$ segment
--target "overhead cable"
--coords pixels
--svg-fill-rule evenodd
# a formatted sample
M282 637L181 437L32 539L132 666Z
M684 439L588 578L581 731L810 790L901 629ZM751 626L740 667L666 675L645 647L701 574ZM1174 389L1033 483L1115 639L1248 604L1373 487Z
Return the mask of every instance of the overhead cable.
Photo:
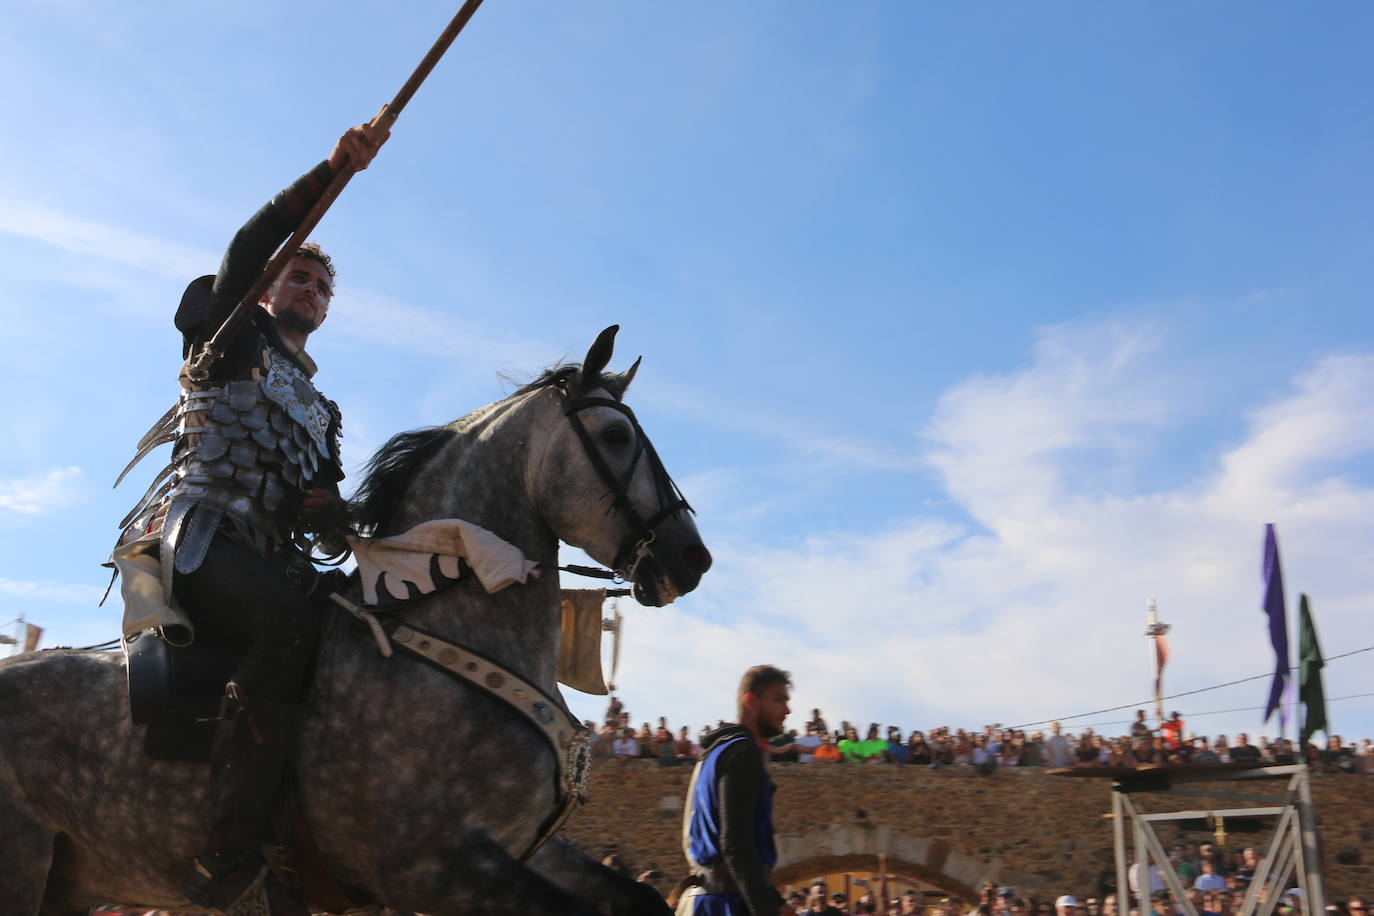
M1125 709L1147 707L1157 701L1153 697L1145 700L1073 715L1055 717L1009 726L1013 729L1017 729L1099 715ZM1170 700L1274 676L1272 671L1266 673L1171 695L1160 698L1160 700ZM1323 658L1324 663L1357 654L1374 650L1374 645ZM1289 671L1297 670L1297 666L1290 666Z
M1183 713L1183 719L1188 720L1201 716L1238 712L1258 711L1266 708L1262 706L1254 706L1232 709ZM1132 723L1135 720L1113 720L1096 723L1092 723L1082 726L1083 729L1098 728ZM1365 693L1340 697L1328 698L1324 701L1328 703L1343 700L1359 698L1374 697L1374 693Z

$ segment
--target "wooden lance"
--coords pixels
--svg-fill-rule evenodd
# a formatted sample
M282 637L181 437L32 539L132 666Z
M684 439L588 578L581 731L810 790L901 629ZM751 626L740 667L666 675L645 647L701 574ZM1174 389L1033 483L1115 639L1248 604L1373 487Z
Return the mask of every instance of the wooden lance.
M195 381L207 381L212 367L223 355L227 345L254 313L262 296L277 278L357 171L350 163L340 169L293 234L270 260L258 280L190 363L187 374ZM390 130L403 109L481 4L483 0L465 0L462 6L390 103L370 122L385 131Z

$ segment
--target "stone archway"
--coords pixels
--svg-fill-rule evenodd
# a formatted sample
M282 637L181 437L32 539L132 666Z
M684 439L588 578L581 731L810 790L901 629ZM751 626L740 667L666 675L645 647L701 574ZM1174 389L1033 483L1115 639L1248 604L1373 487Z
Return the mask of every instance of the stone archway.
M961 853L944 840L908 836L887 826L868 824L836 824L804 834L780 834L776 838L779 857L773 871L774 884L797 883L816 873L878 870L879 856L884 856L887 872L916 879L944 890L951 896L966 902L976 900L979 883L997 880L1002 867L1000 860L977 858Z

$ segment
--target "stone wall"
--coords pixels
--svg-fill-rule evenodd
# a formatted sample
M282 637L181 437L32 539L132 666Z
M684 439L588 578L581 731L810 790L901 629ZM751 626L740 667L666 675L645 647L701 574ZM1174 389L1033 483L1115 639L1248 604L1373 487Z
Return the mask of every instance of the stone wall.
M1096 894L1101 873L1113 867L1109 781L1052 777L1040 768L1008 769L984 777L965 767L932 771L925 767L773 764L769 768L778 786L775 814L780 860L774 876L782 884L825 873L877 870L877 854L886 854L888 872L922 880L967 900L979 882L989 879L1029 895ZM682 804L692 768L639 761L599 761L592 775L590 803L574 815L565 832L584 850L599 857L611 846L635 869L659 868L664 874L664 889L686 872L680 839ZM1312 789L1322 825L1328 897L1374 893L1374 777L1320 774L1312 776ZM1208 808L1206 799L1136 794L1137 805L1148 812ZM1228 849L1264 843L1267 831L1230 834ZM1246 792L1282 795L1283 780L1247 784ZM1186 836L1193 842L1209 842L1210 834L1197 829ZM1166 847L1176 835L1174 827L1159 828ZM1213 807L1245 807L1245 803L1219 799ZM1238 791L1235 783L1213 785L1213 790Z

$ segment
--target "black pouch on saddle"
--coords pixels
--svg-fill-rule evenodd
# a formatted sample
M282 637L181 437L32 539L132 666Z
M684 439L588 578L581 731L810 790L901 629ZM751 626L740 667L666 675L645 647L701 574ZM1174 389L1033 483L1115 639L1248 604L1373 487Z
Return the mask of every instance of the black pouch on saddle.
M201 639L187 646L173 646L153 630L126 639L125 646L131 717L134 724L147 726L144 749L148 756L160 760L209 761L218 718L221 714L225 688L239 660L239 653L229 645Z

